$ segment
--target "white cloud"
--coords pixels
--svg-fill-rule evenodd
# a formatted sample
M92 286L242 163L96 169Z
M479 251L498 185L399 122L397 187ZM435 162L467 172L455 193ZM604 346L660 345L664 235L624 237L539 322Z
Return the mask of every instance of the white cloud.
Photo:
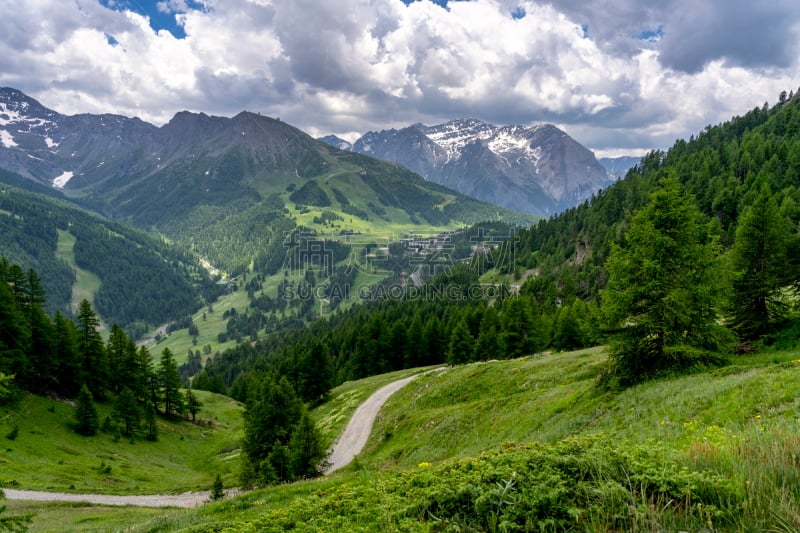
M28 0L20 7L6 9L0 24L0 84L20 88L60 112L116 112L163 124L182 108L230 116L245 108L267 113L315 134L334 132L352 137L353 132L471 116L499 124L552 122L560 125L580 141L601 152L661 148L706 126L745 112L797 84L799 17L792 0L776 0L768 5L736 0L736 10L723 0L712 0L699 7L684 0L666 0L657 5L633 0L600 3L570 0L555 3L509 0L480 0L450 3L449 11L424 0L406 5L399 0L214 0L199 3L182 0L160 0L157 8L176 15L187 37L179 40L165 30L153 31L144 15L104 8L95 0ZM663 37L656 40L638 39L640 34L663 27ZM522 19L511 18L518 7L526 12ZM769 37L761 25L770 23Z

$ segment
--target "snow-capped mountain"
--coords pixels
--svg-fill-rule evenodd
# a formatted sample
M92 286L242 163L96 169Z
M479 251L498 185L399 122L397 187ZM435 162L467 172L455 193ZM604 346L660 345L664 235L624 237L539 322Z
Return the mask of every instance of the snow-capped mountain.
M328 136L317 138L317 140L323 142L341 150L348 151L352 150L352 144L346 140L339 137L335 135L328 135Z
M399 130L393 129L367 133L352 145L354 151L403 165L429 180L454 189L464 194L518 211L543 215L548 215L576 205L613 181L591 152L555 126L546 124L531 127L515 126L495 126L475 119L467 118L433 126L415 124Z
M85 114L66 116L42 106L39 102L17 90L9 88L0 88L0 167L7 169L39 182L61 188L74 179L73 186L78 182L89 183L101 175L106 176L123 169L129 173L151 165L136 151L145 144L152 144L157 128L138 119L109 114L99 115Z

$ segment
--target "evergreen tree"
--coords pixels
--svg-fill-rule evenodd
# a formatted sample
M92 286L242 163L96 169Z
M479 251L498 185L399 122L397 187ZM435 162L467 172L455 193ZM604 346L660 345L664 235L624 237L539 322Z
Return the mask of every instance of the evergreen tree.
M77 319L78 343L78 352L82 358L82 374L90 390L99 398L103 398L108 384L108 362L104 344L99 331L100 322L90 303L85 299L80 302Z
M130 436L140 428L141 411L131 390L125 387L116 398L113 407L114 417L121 425L124 436Z
M196 421L196 416L200 411L203 405L203 404L192 391L191 386L185 391L185 401L186 409L190 414L192 418L192 422L195 423Z
M98 414L94 403L92 394L85 383L81 388L78 396L76 400L76 410L75 417L77 424L76 431L83 435L90 436L95 434L99 426Z
M585 306L580 299L575 299L574 302L563 305L558 312L554 326L552 345L556 350L573 350L584 347L587 342L586 337L579 313L581 308L585 310Z
M447 363L451 365L462 364L466 363L470 361L475 349L475 344L466 321L462 318L453 329L450 337L450 341L448 350Z
M211 501L217 501L223 499L225 495L223 482L220 474L218 473L216 476L212 486L210 497Z
M291 476L295 479L312 478L319 475L322 462L326 455L326 451L322 445L319 433L308 413L304 410L300 420L294 430L288 446Z
M682 194L680 185L675 178L662 180L662 188L653 193L649 204L632 217L624 248L615 244L607 263L609 278L603 301L609 325L613 328L610 354L616 374L621 384L636 382L663 371L683 368L699 362L711 362L717 360L716 354L730 338L717 323L716 300L718 289L718 277L714 271L717 246L708 234L708 230L690 196Z
M152 441L156 441L158 437L158 431L156 423L156 408L150 400L145 402L144 412L145 418L145 439Z
M315 404L321 402L325 397L332 386L333 380L333 371L325 345L316 340L312 340L309 346L302 350L296 371L298 375L298 389L303 399Z
M109 388L116 394L120 393L124 387L135 388L138 377L136 354L137 349L135 343L129 338L121 327L115 323L111 328L108 341L106 347L109 365Z
M495 308L488 308L484 313L480 323L479 334L477 338L472 356L472 361L483 361L497 359L502 357L502 350L499 342L498 327L499 319Z
M535 299L530 299L519 297L506 300L503 304L501 320L501 329L500 338L505 358L515 358L529 355L544 347L544 343L538 342L531 305L535 306Z
M276 441L270 450L266 460L266 465L262 465L261 478L264 485L287 482L292 480L291 457L288 448L280 442Z
M63 394L73 397L78 394L81 385L84 381L81 360L78 353L77 340L77 331L74 323L57 311L54 320L54 348L53 357L58 383L58 390Z
M284 376L277 381L271 378L264 379L255 394L249 400L244 413L244 436L242 444L242 449L249 463L255 471L256 477L261 477L262 463L269 457L274 446L288 444L293 429L300 420L303 410L302 402L296 395L288 381ZM276 467L276 472L281 480L287 477L281 477Z
M183 414L184 410L183 396L180 391L181 383L176 361L169 348L163 350L158 371L158 378L162 397L164 405L164 414L167 416L174 415L179 416Z
M789 239L789 222L780 212L774 197L765 186L749 209L740 217L736 233L736 240L732 250L733 267L736 273L733 283L733 293L731 305L732 326L743 338L752 339L767 331L771 323L780 317L785 307L781 299L781 289L789 284L787 265L787 243Z
M136 350L135 357L133 364L134 369L130 387L138 401L143 405L149 402L153 407L157 409L159 396L158 385L158 379L153 364L152 356L146 346L142 345Z
M406 339L404 354L404 368L413 368L419 366L426 356L427 347L425 342L423 322L420 313L415 313L410 325Z
M30 336L30 345L29 356L31 376L28 387L32 392L42 393L53 388L58 379L57 366L57 360L53 355L56 349L55 333L53 323L37 301L30 303L27 311Z
M25 383L30 372L30 364L27 355L30 331L26 328L24 317L17 305L12 291L7 283L0 282L0 371L8 375L14 373L18 381Z

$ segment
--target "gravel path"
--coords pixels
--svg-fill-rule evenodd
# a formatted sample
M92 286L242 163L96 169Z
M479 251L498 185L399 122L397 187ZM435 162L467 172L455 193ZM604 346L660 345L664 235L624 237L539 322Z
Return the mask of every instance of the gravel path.
M187 508L196 507L208 501L210 497L210 491L196 492L188 492L176 495L119 495L85 494L47 492L32 491L3 488L6 498L10 500L26 500L50 502L81 502L101 505L124 506L157 507L180 507Z
M324 473L330 473L349 464L357 454L361 452L365 445L371 432L374 421L381 408L390 396L420 375L416 374L399 380L386 385L375 392L362 404L357 408L341 436L336 441L331 449L328 459L330 464Z
M121 495L83 494L33 491L1 488L7 499L52 502L82 502L100 505L156 507L178 507L189 508L199 506L209 501L210 491L188 492L176 495L167 494L155 495ZM416 374L399 380L386 385L375 392L357 408L344 431L331 448L327 473L337 470L349 464L357 454L361 452L366 443L371 432L374 421L383 405L390 396L420 375ZM232 495L239 491L232 489L225 494Z

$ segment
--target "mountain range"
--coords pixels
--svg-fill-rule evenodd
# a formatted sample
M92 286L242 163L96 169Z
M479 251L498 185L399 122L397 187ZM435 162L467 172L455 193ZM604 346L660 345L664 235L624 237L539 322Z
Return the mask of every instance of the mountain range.
M426 181L403 168L349 152L342 153L282 121L246 111L230 118L183 111L162 127L119 115L64 115L47 108L18 90L0 87L0 168L63 191L69 198L104 215L140 226L169 232L175 221L197 220L199 214L239 212L277 194L286 200L292 191L301 190L314 180L323 192L302 197L307 205L311 197L317 198L317 207L332 207L369 220L368 204L393 208L408 223L418 220L440 225L452 222L476 222L476 212L486 219L496 216L499 210L486 204L478 207L475 201ZM393 213L376 206L379 216L391 218Z
M353 151L400 164L416 172L427 179L472 197L517 211L547 216L579 204L614 181L591 152L551 123L528 127L516 125L496 126L469 117L432 126L416 124L403 128L368 132L352 144L335 136L324 137L320 139L340 149Z

